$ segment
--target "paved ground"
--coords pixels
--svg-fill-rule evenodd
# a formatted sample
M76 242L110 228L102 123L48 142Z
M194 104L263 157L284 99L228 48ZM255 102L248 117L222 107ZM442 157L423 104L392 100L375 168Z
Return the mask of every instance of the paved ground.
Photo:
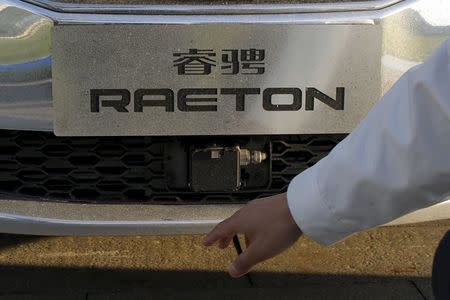
M440 238L450 226L450 221L420 225L384 228L357 235L332 247L324 248L304 238L282 256L271 260L259 266L251 273L253 287L246 278L236 280L230 279L224 271L235 255L233 247L223 251L202 248L200 236L157 237L36 237L0 235L0 299L50 299L116 299L131 298L154 299L177 299L181 298L212 299L258 298L263 299L395 299L432 299L429 279L433 252Z

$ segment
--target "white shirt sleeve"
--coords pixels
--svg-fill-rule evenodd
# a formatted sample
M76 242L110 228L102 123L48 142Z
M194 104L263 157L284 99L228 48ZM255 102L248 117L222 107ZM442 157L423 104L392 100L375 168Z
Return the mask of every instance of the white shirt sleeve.
M405 214L446 200L450 193L450 42L448 39L426 62L409 70L375 106L351 134L333 149L330 154L314 166L294 178L288 189L288 202L292 215L302 231L316 241L325 244L331 244L345 238L349 235L390 221Z

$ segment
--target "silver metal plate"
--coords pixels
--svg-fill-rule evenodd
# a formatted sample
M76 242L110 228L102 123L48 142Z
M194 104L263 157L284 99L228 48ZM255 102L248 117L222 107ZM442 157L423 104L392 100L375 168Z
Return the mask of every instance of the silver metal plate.
M380 28L376 25L303 25L281 24L214 24L206 25L56 25L52 34L53 68L54 130L57 135L72 136L135 135L199 135L338 133L350 132L378 99L381 93L381 74L380 61L382 41ZM130 95L130 103L123 108L104 107L108 100L120 100L122 96L106 96L92 97L94 89L126 89ZM140 112L135 92L140 89L164 89L167 96L142 96L145 104L163 100L167 106L144 106ZM260 95L246 95L244 108L234 95L222 95L223 89L259 88ZM333 102L320 101L324 94L337 101L337 88L345 90L343 107ZM210 95L187 95L183 102L181 89L209 89ZM287 95L280 95L278 88L289 88ZM211 98L203 101L194 101L194 98ZM212 111L192 111L192 109L207 109ZM185 54L197 50L201 54ZM264 93L269 101L263 104ZM191 75L193 71L201 74Z

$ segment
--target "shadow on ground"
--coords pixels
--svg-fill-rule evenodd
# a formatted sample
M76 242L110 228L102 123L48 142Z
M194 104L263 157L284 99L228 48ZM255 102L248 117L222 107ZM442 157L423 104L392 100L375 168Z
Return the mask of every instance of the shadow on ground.
M15 265L10 266L0 266L0 287L2 299L59 298L72 299L134 299L138 298L147 299L238 299L242 298L273 299L277 298L284 299L391 299L399 300L404 299L430 299L428 287L422 289L421 285L429 282L429 278L407 277L348 276L317 274L304 274L257 272L251 274L253 281L252 287L246 278L232 279L224 272L186 271L77 268L35 267Z
M236 255L233 248L222 251L210 248L206 249L201 245L201 236L155 237L44 237L0 234L0 299L201 299L279 299L338 300L342 299L385 300L432 300L429 271L435 246L442 234L449 229L446 225L440 226L385 228L361 234L332 247L324 248L303 239L281 257L272 260L251 274L253 286L247 278L232 279L223 271ZM385 275L350 275L367 273Z
M41 239L48 238L48 237L37 236L27 235L18 235L4 234L0 234L0 251L4 249L11 248L18 246L18 245L32 243L36 241Z

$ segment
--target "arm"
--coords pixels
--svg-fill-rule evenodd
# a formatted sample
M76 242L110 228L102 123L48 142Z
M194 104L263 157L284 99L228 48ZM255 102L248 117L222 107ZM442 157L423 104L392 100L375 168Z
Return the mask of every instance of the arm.
M313 239L324 244L331 244L357 232L385 223L409 212L443 201L450 193L450 41L446 41L424 64L409 70L375 106L357 128L326 157L314 166L293 179L287 193L251 202L237 213L217 226L204 240L205 245L211 245L217 241L222 248L229 244L233 235L242 233L246 236L247 250L235 260L230 269L230 274L235 277L245 274L253 265L278 254L295 242L301 234L299 228Z
M295 221L306 234L316 241L326 244L330 244L342 239L353 233L386 223L409 212L435 204L446 199L450 192L450 41L446 41L424 64L415 67L408 71L376 105L354 131L344 140L325 158L312 168L294 178L289 187L288 194L288 203Z

